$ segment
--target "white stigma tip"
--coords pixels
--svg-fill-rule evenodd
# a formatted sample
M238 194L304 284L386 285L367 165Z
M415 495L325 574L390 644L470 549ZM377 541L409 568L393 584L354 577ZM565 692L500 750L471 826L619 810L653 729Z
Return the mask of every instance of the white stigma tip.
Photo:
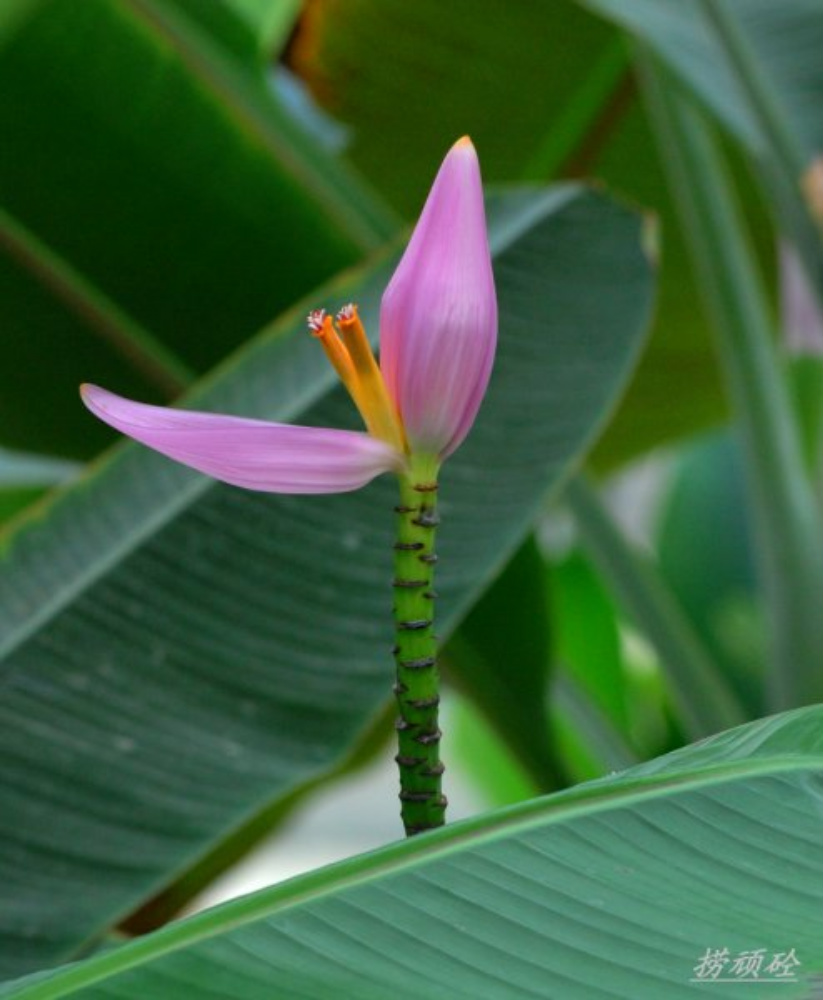
M323 328L326 315L326 311L323 309L316 309L309 313L307 319L308 326L311 331L317 333L321 332Z
M354 319L356 315L356 305L352 303L348 303L341 308L337 314L337 321L350 321Z

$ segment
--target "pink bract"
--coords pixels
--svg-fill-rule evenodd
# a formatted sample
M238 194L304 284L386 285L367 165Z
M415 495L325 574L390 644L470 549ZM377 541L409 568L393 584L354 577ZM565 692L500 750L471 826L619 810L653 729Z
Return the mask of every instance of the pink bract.
M103 421L132 438L177 461L219 480L251 490L282 493L337 493L358 489L380 474L398 468L399 456L393 448L365 433L288 425L245 418L146 405L125 399L96 386L84 385L81 391L86 406Z
M487 386L493 364L497 333L497 303L487 236L480 168L475 150L469 139L462 139L451 149L441 167L405 253L382 299L380 332L381 371L398 410L412 451L446 457L456 449L471 428Z

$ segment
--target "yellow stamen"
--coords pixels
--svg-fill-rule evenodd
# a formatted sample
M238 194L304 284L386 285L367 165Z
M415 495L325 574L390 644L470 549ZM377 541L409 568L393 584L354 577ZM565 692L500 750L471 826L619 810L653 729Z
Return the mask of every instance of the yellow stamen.
M355 371L348 353L334 327L331 317L326 314L324 310L320 309L309 314L308 323L310 331L320 342L330 362L350 394L354 397L356 381Z
M343 342L347 350L357 377L357 392L354 399L370 432L401 450L405 450L404 436L386 389L385 383L367 338L355 305L349 304L338 313L337 322Z
M319 338L327 355L359 410L370 433L401 451L407 451L404 431L389 397L384 381L361 322L355 305L346 305L337 316L337 329L324 311L318 310L309 315L309 328Z

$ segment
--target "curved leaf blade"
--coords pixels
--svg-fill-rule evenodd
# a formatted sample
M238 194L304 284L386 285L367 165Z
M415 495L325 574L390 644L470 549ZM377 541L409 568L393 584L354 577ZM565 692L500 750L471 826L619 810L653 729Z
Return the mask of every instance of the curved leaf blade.
M506 809L306 875L183 921L97 959L0 989L0 997L18 1000L88 1000L132 996L172 1000L185 988L190 995L246 1000L272 994L314 1000L353 995L364 1000L417 1000L421 995L462 1000L619 996L650 1000L691 997L706 987L698 967L707 950L728 949L727 977L733 956L763 948L762 978L771 957L793 949L798 963L780 984L780 996L811 997L823 969L823 851L823 707L817 706L753 723L623 773L549 797ZM732 973L723 995L748 996L753 985Z

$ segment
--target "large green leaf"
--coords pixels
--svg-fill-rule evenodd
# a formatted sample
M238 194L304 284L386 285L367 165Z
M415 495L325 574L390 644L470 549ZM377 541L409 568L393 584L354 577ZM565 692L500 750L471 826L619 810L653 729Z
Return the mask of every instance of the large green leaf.
M0 702L0 844L0 879L12 896L0 912L4 971L33 968L68 955L185 871L225 836L275 802L338 764L383 703L390 685L388 593L392 484L384 480L357 494L326 498L279 497L248 493L213 483L137 446L123 446L89 476L7 538L0 573L0 654L3 658L3 696ZM565 474L599 429L636 360L649 307L651 280L637 215L593 194L568 187L549 192L514 192L490 211L501 314L500 348L492 384L474 434L444 470L440 633L445 635L524 536L546 493ZM200 407L272 418L338 425L353 418L342 392L327 393L334 376L302 324L307 303L231 361L189 399ZM331 305L355 296L374 331L378 300L390 270L388 261L325 288L312 303Z
M0 989L0 996L22 1000L109 1000L116 997L178 998L182 995L253 1000L266 996L320 1000L339 998L417 1000L518 1000L532 998L660 1000L700 995L710 986L725 997L765 996L768 988L792 998L818 996L823 967L823 851L823 709L819 706L756 722L618 775L482 817L306 875L191 918L93 960ZM761 949L761 961L753 966L762 989L753 990L754 974L735 971L735 960ZM700 969L708 952L726 953L716 969L722 984ZM782 955L784 977L771 964Z
M90 426L76 406L75 387L81 379L116 382L124 390L155 399L174 397L192 369L201 373L299 297L394 232L370 197L284 114L274 98L255 57L242 61L214 26L215 36L173 0L5 1L0 7L0 292L3 320L0 373L0 436L5 445L75 456L93 455L106 439L101 428ZM238 24L219 2L207 8Z

